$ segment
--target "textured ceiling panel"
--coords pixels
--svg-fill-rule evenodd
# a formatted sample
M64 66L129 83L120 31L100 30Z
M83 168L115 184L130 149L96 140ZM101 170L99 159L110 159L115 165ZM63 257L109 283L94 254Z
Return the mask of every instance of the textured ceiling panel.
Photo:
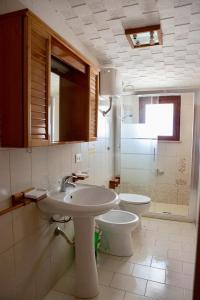
M125 83L134 85L137 88L145 88L179 86L200 86L200 0L48 0L55 10L61 14L64 18L66 23L97 58L102 66L114 66L121 70ZM163 46L158 46L150 47L143 49L132 49L129 44L124 34L124 30L130 27L138 27L150 25L160 23L163 31Z

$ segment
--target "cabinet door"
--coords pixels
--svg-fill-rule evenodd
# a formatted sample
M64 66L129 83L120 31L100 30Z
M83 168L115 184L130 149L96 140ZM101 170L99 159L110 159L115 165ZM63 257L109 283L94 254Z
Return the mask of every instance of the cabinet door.
M24 127L23 120L24 112L23 101L23 55L22 57L23 49L23 19L21 15L12 15L10 14L5 16L3 15L0 16L0 92L1 90L0 99L0 146L5 147L24 147Z
M96 140L97 136L97 132L98 114L98 107L99 87L99 76L98 71L91 67L90 68L90 74L89 83L90 87L89 96L89 141Z
M30 40L31 48L31 54L30 61L31 59L30 84L30 137L32 146L38 146L47 145L49 141L48 124L48 117L49 95L49 88L50 66L50 38L47 31L45 29L41 28L34 23L34 20L31 20L31 26L30 30L31 42Z

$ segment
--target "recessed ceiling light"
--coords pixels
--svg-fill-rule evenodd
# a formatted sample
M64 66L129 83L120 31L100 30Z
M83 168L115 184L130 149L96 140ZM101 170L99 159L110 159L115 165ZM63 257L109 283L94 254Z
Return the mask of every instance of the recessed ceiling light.
M160 45L162 44L162 32L160 26L161 25L153 25L151 26L142 27L138 28L134 28L126 29L125 32L127 38L132 48L147 47L151 46Z

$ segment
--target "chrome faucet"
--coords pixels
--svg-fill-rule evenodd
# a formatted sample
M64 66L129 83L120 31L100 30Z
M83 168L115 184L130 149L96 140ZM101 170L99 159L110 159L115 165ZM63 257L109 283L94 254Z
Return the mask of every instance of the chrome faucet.
M69 176L64 176L62 179L60 189L61 192L66 192L66 189L69 187L76 187L76 184L72 182L73 180L73 179L77 178L76 176L72 175L67 175Z

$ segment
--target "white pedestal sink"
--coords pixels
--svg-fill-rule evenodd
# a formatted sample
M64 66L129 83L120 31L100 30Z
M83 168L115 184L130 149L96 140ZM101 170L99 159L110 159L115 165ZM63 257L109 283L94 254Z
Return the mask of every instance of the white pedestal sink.
M75 255L76 277L76 284L74 294L74 296L81 298L90 298L95 297L98 293L99 288L97 271L95 258L94 243L94 216L100 215L115 207L118 202L118 196L114 191L101 187L89 185L77 184L75 188L69 188L67 192L61 192L55 191L49 192L48 197L38 202L38 206L42 211L52 215L57 214L65 216L72 216L74 221L75 237Z

